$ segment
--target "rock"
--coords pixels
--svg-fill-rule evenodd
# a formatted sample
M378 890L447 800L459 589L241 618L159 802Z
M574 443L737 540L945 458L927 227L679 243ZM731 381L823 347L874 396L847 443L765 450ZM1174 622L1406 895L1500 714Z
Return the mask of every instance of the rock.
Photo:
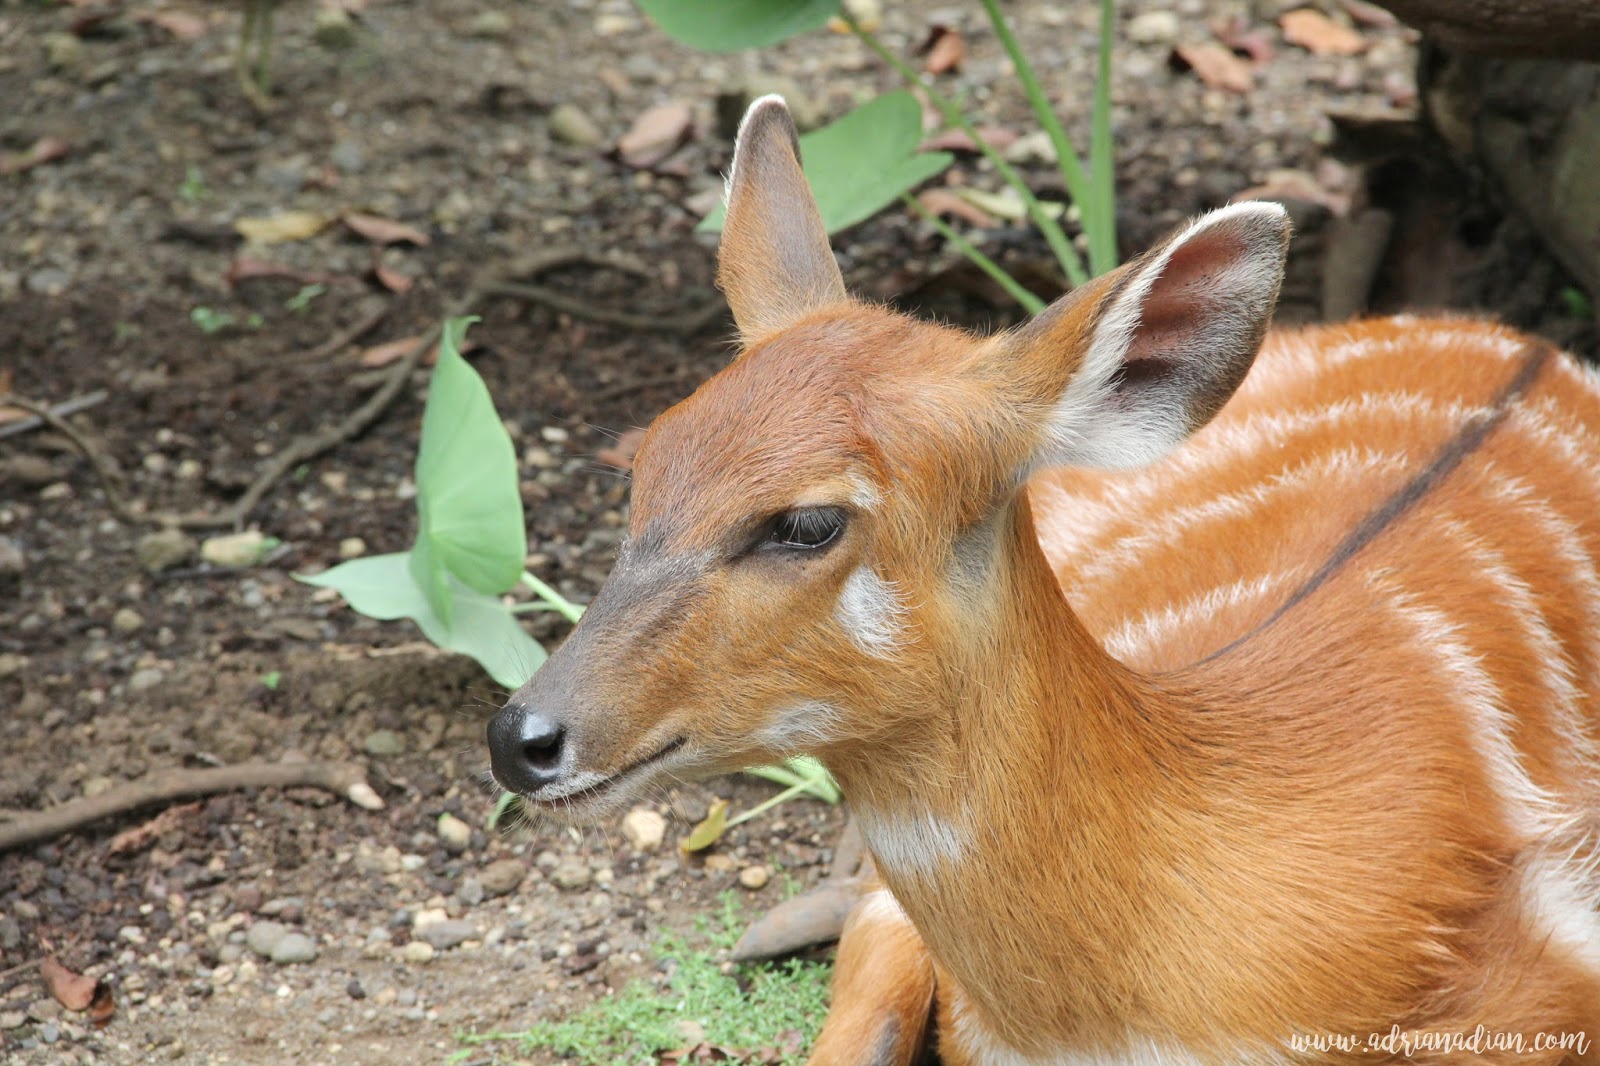
M38 488L55 481L57 474L54 465L48 460L37 455L22 454L8 457L0 461L0 483L13 482L25 488Z
M481 904L485 897L485 890L482 881L477 877L469 875L463 878L455 894L456 898L466 907L475 907Z
M341 559L347 560L357 558L366 554L367 550L366 542L361 537L350 537L341 540L338 551Z
M548 119L550 133L557 141L578 147L593 147L601 143L604 138L603 133L585 111L570 103L562 103L553 109Z
M0 1031L18 1029L27 1023L27 1015L21 1011L0 1012Z
M1042 130L1036 130L1020 137L1005 148L1001 153L1003 158L1008 162L1018 166L1052 164L1056 162L1056 152L1048 134Z
M313 35L318 45L331 51L339 51L351 49L357 43L357 31L355 23L350 15L343 7L335 5L319 6L314 19Z
M644 169L654 166L670 155L689 139L693 130L693 112L689 105L680 100L648 108L638 116L628 130L617 141L617 153L625 164L636 169Z
M145 691L155 687L162 683L166 677L165 671L154 667L146 667L135 671L130 677L127 683L128 689L133 692Z
M569 857L561 860L549 875L549 879L559 887L565 890L575 890L588 886L592 880L592 872L586 863L575 857Z
M276 543L256 530L248 530L239 533L223 535L206 539L201 545L200 552L202 559L215 565L233 568L253 567Z
M405 753L406 748L405 741L400 735L391 730L385 729L380 729L368 734L363 743L364 750L369 754L382 757L395 756Z
M739 872L738 879L740 884L745 888L752 891L760 890L770 882L771 876L770 870L764 865L758 865L747 866Z
M434 957L437 951L431 944L421 940L413 940L405 945L401 950L401 958L408 963L420 964L430 962Z
M81 786L81 792L84 798L90 798L104 793L115 787L116 782L113 778L103 775L98 775L85 779Z
M497 8L489 8L480 12L472 18L467 27L468 36L490 39L500 39L508 37L514 28L510 17Z
M9 952L17 948L21 942L21 927L13 917L0 917L0 950Z
M144 624L143 616L130 608L124 607L117 610L114 615L112 621L113 628L122 634L131 634L140 630Z
M302 933L290 932L280 938L270 951L270 957L274 963L282 965L310 962L317 958L318 950L313 939Z
M714 853L706 856L704 863L704 867L707 871L720 874L732 872L737 864L730 857L719 853Z
M636 808L628 813L623 820L621 827L623 835L636 850L643 852L653 851L660 846L664 839L666 828L666 820L660 813L644 808Z
M20 674L30 664L30 657L18 653L7 652L0 654L0 681Z
M471 842L472 829L469 825L452 814L447 812L440 815L437 825L437 832L446 849L454 853L459 853L465 850Z
M249 947L259 955L270 958L281 941L290 934L290 930L283 924L275 921L258 921L251 926L246 935L246 941Z
M479 878L486 896L490 898L495 898L509 894L519 889L527 873L527 865L521 860L508 858L495 861L482 869Z
M362 171L365 167L366 158L360 143L356 139L346 138L337 142L329 152L329 161L339 170L346 173L354 173Z
M155 574L171 569L189 560L195 553L195 542L176 528L168 527L146 535L138 541L135 551L140 566L148 573Z
M26 559L21 547L12 537L0 536L0 584L17 580L21 577L26 567Z
M1145 45L1172 45L1178 38L1181 31L1181 24L1178 15L1170 11L1160 10L1152 10L1140 14L1129 20L1126 29L1126 37L1135 43Z
M42 39L47 61L54 70L69 71L81 66L84 55L84 46L82 40L77 35L66 32L49 33Z
M479 938L479 931L474 923L464 920L447 920L430 923L415 930L414 937L423 941L440 951L452 948L467 940Z

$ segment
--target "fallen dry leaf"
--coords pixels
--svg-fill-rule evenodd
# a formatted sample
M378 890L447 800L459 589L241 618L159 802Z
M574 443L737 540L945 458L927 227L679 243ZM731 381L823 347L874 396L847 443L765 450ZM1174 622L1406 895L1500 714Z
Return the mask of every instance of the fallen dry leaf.
M373 275L381 286L391 292L402 294L408 291L415 284L415 279L398 271L392 269L379 262L375 262L373 266Z
M611 446L598 450L595 457L598 461L623 471L631 469L634 456L647 431L643 428L632 428L623 432Z
M1175 46L1172 57L1179 69L1192 69L1203 83L1211 87L1242 93L1250 92L1254 84L1254 75L1251 65L1218 41L1206 41L1201 43Z
M729 801L721 797L711 800L707 816L693 827L691 833L680 842L679 849L685 854L703 850L715 842L726 829Z
M1269 62L1274 56L1276 51L1271 34L1266 28L1254 25L1244 15L1236 14L1228 18L1214 20L1211 24L1213 35L1231 50L1247 57L1253 63L1259 66Z
M40 165L62 158L70 152L70 144L62 138L47 136L39 139L25 152L0 157L0 174L19 173Z
M991 228L998 225L998 218L949 189L934 188L918 193L917 200L924 209L937 216L957 218L979 228Z
M142 12L134 16L136 20L148 23L168 33L180 41L191 41L199 39L208 34L212 28L210 21L203 16L191 12L171 9Z
M348 228L363 238L378 244L410 243L422 247L431 244L431 238L425 233L411 226L380 216L361 213L346 213L341 219Z
M109 842L108 853L114 855L141 850L166 833L181 826L184 820L200 811L201 805L197 802L169 808L142 824L120 832Z
M924 140L919 147L918 151L951 151L969 153L980 151L974 139L962 129L949 129L933 135ZM1018 140L1020 135L1008 128L994 125L976 127L979 134L994 150L1002 151Z
M1359 32L1332 19L1318 11L1308 8L1302 8L1285 13L1279 20L1285 38L1289 43L1297 45L1318 56L1350 56L1363 51L1369 43Z
M920 51L925 54L924 71L935 75L959 70L967 57L964 40L959 32L950 27L937 24L931 28L929 36Z
M237 219L234 224L235 229L247 240L262 244L282 243L307 239L321 232L332 220L329 216L309 211L288 211L266 217L249 217Z
M617 152L624 163L637 169L647 168L661 161L687 141L692 129L692 112L688 104L673 102L648 109L639 116L630 128L617 142Z
M225 275L226 282L233 287L244 281L257 279L280 278L291 280L304 285L313 284L326 284L332 280L332 275L306 272L286 265L239 254L233 258Z
M72 971L66 967L53 955L47 955L40 964L40 975L50 995L65 1009L73 1011L85 1011L94 1001L97 983L95 979Z
M1351 197L1347 194L1333 191L1324 186L1314 175L1302 170L1285 168L1270 171L1264 182L1240 191L1231 198L1231 203L1252 200L1296 200L1323 205L1336 216L1342 216L1348 209Z
M421 336L409 336L369 347L363 350L358 357L359 364L364 368L373 369L384 367L402 358L421 340Z

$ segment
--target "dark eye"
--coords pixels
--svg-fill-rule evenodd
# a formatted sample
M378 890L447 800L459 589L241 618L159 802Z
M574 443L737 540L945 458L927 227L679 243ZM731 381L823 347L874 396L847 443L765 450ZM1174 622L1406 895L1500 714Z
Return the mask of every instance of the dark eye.
M792 549L814 549L822 547L834 541L844 529L845 513L837 508L824 507L801 509L785 512L775 519L767 543L776 547Z

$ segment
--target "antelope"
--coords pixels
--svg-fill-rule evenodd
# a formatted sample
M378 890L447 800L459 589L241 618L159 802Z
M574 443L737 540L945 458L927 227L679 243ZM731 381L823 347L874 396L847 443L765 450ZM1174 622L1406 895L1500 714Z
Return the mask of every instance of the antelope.
M1119 269L1070 292L1020 328L984 338L850 298L800 167L795 128L781 99L764 97L747 112L735 148L717 273L740 332L742 354L651 427L635 461L629 537L608 580L571 636L488 725L495 778L551 817L591 821L617 813L651 784L812 753L836 776L856 813L880 879L847 921L815 1064L910 1063L932 1045L947 1066L1093 1063L1596 1062L1600 1009L1600 382L1567 353L1498 325L1462 318L1401 317L1269 333L1290 229L1280 205L1242 202L1206 214Z

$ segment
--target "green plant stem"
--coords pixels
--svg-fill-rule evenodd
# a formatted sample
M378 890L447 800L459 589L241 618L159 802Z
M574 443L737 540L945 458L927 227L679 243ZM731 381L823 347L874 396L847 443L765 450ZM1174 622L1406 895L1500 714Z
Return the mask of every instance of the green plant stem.
M1085 229L1089 242L1091 267L1097 275L1111 270L1117 265L1118 253L1116 230L1114 154L1111 132L1111 47L1114 20L1114 0L1102 0L1097 75L1093 101L1090 154L1090 192L1092 203L1084 206L1084 219L1094 218L1096 224Z
M570 602L556 590L525 570L521 576L521 583L541 597L550 607L560 613L571 622L576 623L582 615L583 608Z
M724 831L749 820L781 804L789 799L808 791L810 786L809 782L803 782L792 786L734 817L727 820L724 826Z
M1081 258L1059 224L1049 216L1022 177L977 130L956 104L924 82L915 70L892 52L874 35L846 14L845 20L850 29L871 51L897 71L909 84L922 90L947 121L967 134L976 146L992 163L1002 178L1017 191L1034 223L1041 231L1067 276L1069 285L1076 287L1089 279Z
M1011 61L1037 119L1049 138L1056 154L1058 167L1072 199L1079 206L1085 229L1090 235L1090 268L1096 275L1110 269L1096 260L1093 229L1100 221L1094 213L1097 204L1089 178L1056 113L999 7L998 0L982 0L997 36Z
M1045 308L1046 303L1025 288L1011 275L986 255L980 251L951 226L909 194L904 194L901 199L915 212L929 223L964 255L995 281L1030 314L1037 314Z

